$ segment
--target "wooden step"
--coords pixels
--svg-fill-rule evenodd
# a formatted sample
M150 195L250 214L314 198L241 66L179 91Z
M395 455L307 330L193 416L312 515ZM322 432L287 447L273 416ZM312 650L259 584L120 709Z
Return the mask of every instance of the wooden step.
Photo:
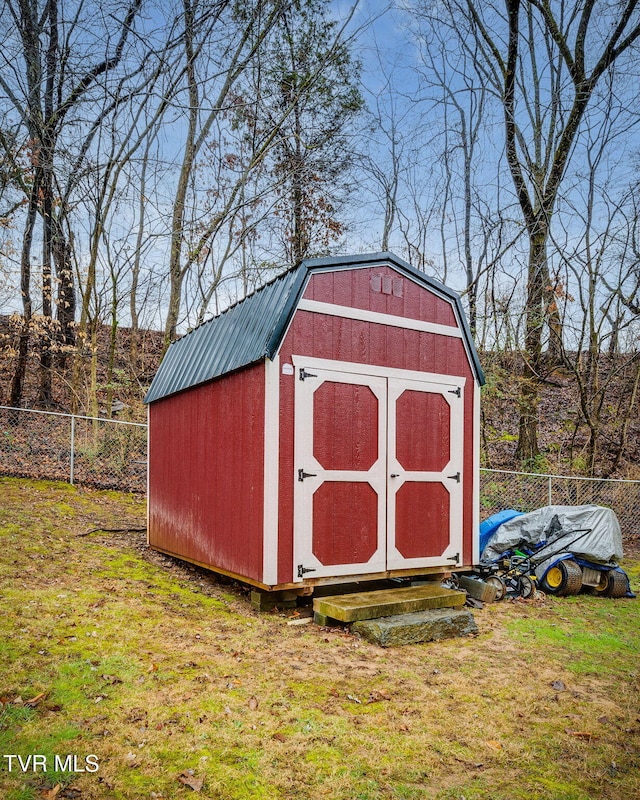
M465 593L435 585L405 587L341 595L336 595L314 599L313 604L314 612L317 618L325 617L343 622L351 622L439 608L454 608L463 606L466 599Z

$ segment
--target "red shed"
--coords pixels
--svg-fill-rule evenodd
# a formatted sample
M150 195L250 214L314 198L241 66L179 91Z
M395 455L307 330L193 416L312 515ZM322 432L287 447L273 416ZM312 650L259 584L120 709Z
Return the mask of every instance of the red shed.
M149 546L267 590L303 588L319 584L426 574L477 564L479 433L479 391L484 378L460 301L455 293L390 253L306 260L171 345L146 396L149 415Z

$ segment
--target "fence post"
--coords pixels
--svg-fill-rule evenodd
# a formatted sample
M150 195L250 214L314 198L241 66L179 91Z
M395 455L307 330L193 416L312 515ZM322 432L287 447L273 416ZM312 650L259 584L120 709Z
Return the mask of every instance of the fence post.
M71 430L70 453L70 484L74 485L74 466L75 444L75 416L71 414Z
M550 474L548 477L548 504L550 507L553 503L552 502L552 477Z

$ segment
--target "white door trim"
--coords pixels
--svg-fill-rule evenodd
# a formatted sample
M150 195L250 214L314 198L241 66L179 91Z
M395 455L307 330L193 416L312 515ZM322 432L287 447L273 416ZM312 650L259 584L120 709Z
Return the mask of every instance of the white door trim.
M451 384L440 381L411 381L390 379L388 394L388 471L390 476L388 481L387 524L387 568L391 570L437 566L461 557L463 540L462 531L462 508L464 479L463 454L464 391L460 386L460 396L448 388ZM396 401L407 389L439 394L449 406L449 460L440 471L407 471L397 459L396 436L397 432L396 413ZM402 555L395 546L396 518L396 495L403 484L408 481L441 483L450 496L449 543L443 553L431 557L408 558ZM457 481L449 476L457 474Z
M264 409L265 419L263 506L263 568L262 583L269 585L278 584L278 508L279 486L279 450L280 358L276 355L273 360L265 358L265 405Z
M295 418L294 433L294 517L294 567L293 578L296 582L304 579L306 573L299 573L299 567L309 571L310 577L327 577L354 574L374 573L385 570L386 540L386 453L387 387L385 378L360 373L356 375L310 364L310 360L293 358L296 369L296 385L294 407ZM327 380L340 383L356 384L368 387L378 399L377 451L378 456L374 464L367 470L326 470L316 459L313 452L313 393ZM377 494L377 539L375 551L367 562L325 565L314 555L312 534L313 524L313 495L322 484L331 481L367 482ZM300 381L299 373L301 361L306 368L315 370L316 374ZM301 468L307 476L301 481L298 472Z
M480 497L480 390L477 385L473 385L472 390L474 394L473 401L474 412L473 417L473 483L472 530L477 533L472 538L472 564L478 564L480 560L479 543L480 511L480 505L479 501Z
M344 372L352 374L366 375L387 378L397 378L403 380L410 380L422 382L446 384L448 386L459 386L464 389L467 379L463 376L455 376L396 368L392 368L356 362L336 361L311 357L292 355L291 359L296 369L296 379L298 378L299 370L303 366L311 368L326 369L336 372Z

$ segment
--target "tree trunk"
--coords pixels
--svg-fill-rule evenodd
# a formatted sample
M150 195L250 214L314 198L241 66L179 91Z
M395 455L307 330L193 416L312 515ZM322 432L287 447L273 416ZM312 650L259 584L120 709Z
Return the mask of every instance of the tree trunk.
M37 215L37 208L41 177L41 170L37 168L35 174L29 200L29 207L26 220L21 253L21 292L23 308L23 316L19 340L16 367L12 378L9 405L15 408L19 408L22 402L25 376L27 366L32 310L32 301L30 292L31 276L31 251L34 231Z
M71 244L65 235L63 228L63 221L58 217L54 220L53 241L53 258L58 284L58 290L56 302L57 308L58 331L57 331L59 350L56 360L58 369L65 370L68 352L75 346L75 331L76 297L71 254Z
M182 290L185 273L182 264L182 247L187 191L196 156L196 141L199 106L199 90L195 70L194 33L194 11L188 0L183 0L185 29L184 34L186 66L185 70L189 102L188 111L188 126L182 161L181 169L173 205L169 264L170 294L165 325L163 354L176 337L182 294Z
M543 298L544 292L544 280L547 268L546 249L548 232L544 224L539 224L536 230L530 233L526 315L525 354L519 403L519 435L516 456L524 466L532 467L540 453L538 443L537 429L541 359L544 316Z
M38 402L46 407L50 407L53 401L52 392L52 339L54 334L52 308L52 282L51 263L52 241L53 187L53 175L52 154L48 145L43 142L40 151L40 157L43 163L44 178L42 188L43 245L42 254L42 324L39 332L40 344L40 382L38 398Z
M546 322L549 335L547 357L549 364L556 366L562 364L563 346L563 324L558 303L558 294L560 287L555 280L549 275L548 270L545 277L544 296L544 302Z

